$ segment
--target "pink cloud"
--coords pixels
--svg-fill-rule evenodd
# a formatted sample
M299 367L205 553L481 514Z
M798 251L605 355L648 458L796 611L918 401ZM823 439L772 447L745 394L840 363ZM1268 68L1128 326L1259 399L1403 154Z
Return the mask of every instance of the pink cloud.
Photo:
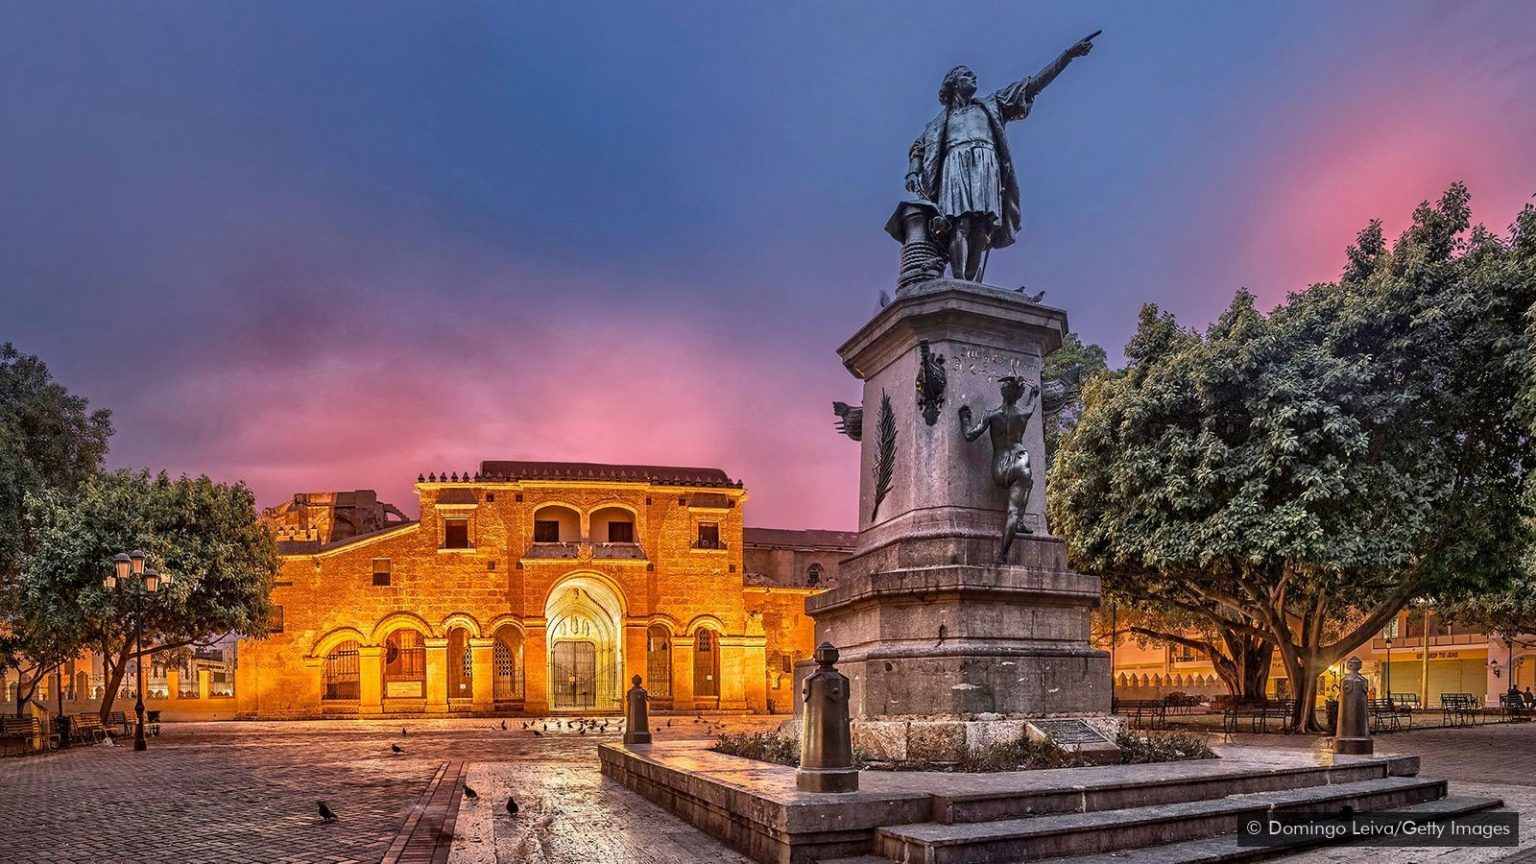
M539 329L497 325L494 314L452 325L407 314L359 312L346 327L352 338L338 340L332 328L307 328L308 338L324 340L325 350L263 355L258 346L233 345L228 366L182 370L132 411L162 418L161 427L179 439L173 446L141 440L130 426L120 431L114 461L131 465L139 454L153 465L155 454L174 453L173 469L248 481L264 505L277 503L297 491L372 488L410 513L416 508L411 486L419 472L475 470L482 459L528 459L702 465L722 468L748 485L748 523L797 527L849 528L855 520L857 455L854 446L831 431L830 394L804 382L830 378L824 358L801 359L766 347L737 343L727 334L693 331L682 321L595 319L570 308L548 310L549 320L566 323ZM272 339L270 323L253 331Z

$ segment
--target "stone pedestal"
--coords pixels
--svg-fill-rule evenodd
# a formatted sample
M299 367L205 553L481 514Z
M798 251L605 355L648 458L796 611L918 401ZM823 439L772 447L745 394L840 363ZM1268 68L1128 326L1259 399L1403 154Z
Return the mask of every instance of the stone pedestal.
M839 587L808 598L805 609L815 620L816 641L829 641L841 651L840 669L850 678L855 744L887 741L886 758L942 759L992 736L974 725L1028 717L1104 715L1110 711L1111 677L1108 653L1090 648L1090 612L1099 600L1099 580L1069 571L1063 542L1046 534L1043 425L1038 406L1024 436L1035 480L1023 521L1035 532L1018 538L1004 563L999 563L1007 495L992 477L993 451L987 435L966 442L957 410L965 404L978 419L1002 403L1000 378L1015 375L1038 388L1042 358L1059 347L1067 330L1066 313L1031 302L1019 292L941 278L898 291L896 298L838 350L848 370L864 381L859 537L854 554L840 566ZM931 355L942 355L945 383L938 411L923 412L919 374L923 342ZM896 446L884 444L881 429L886 398Z

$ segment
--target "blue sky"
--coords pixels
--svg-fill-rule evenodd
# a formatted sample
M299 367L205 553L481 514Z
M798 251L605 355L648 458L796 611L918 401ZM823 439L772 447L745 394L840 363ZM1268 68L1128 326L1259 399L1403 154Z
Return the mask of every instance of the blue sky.
M951 65L970 64L987 90L1032 73L1077 38L1102 27L1095 52L1070 67L1009 132L1023 184L1021 242L992 256L988 281L1046 291L1083 335L1118 354L1144 301L1203 325L1244 285L1267 303L1337 273L1351 236L1373 216L1400 231L1415 204L1460 179L1470 184L1475 217L1501 230L1536 189L1536 5L1525 3L721 3L404 4L376 3L12 4L0 15L0 338L45 358L62 381L118 415L112 462L248 480L267 505L300 490L372 488L407 507L417 472L472 468L483 457L716 464L749 485L749 522L786 527L852 527L857 483L855 448L833 434L829 402L859 394L833 352L894 282L898 248L880 229L901 191L907 145L937 109L937 83Z

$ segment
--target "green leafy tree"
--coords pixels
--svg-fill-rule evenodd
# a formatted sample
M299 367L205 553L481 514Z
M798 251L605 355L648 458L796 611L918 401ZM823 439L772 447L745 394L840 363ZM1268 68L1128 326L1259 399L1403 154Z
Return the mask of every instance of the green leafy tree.
M30 498L27 519L37 546L24 560L21 597L24 614L78 634L81 640L99 650L109 679L100 711L105 718L131 661L142 656L133 639L135 614L143 614L143 657L192 645L210 644L228 634L266 635L272 613L270 596L278 567L274 541L259 519L252 493L242 484L219 484L205 477L172 479L166 475L124 471L96 475L71 496L52 494ZM144 549L152 566L175 577L172 585L136 606L130 594L106 591L102 583L116 553L136 548Z
M1421 204L1410 227L1388 251L1374 223L1362 233L1340 282L1314 285L1264 317L1244 291L1204 335L1184 328L1149 305L1127 350L1128 374L1090 383L1077 423L1063 441L1054 466L1051 513L1078 566L1102 576L1109 590L1199 616L1219 615L1228 628L1274 645L1298 696L1297 723L1311 730L1319 674L1369 639L1413 596L1449 601L1476 591L1495 590L1519 575L1531 532L1521 492L1530 472L1529 420L1518 401L1530 386L1532 337L1525 319L1536 298L1536 255L1530 254L1536 214L1527 206L1507 240L1469 223L1468 193L1458 183L1435 205Z
M1068 332L1061 347L1045 358L1042 368L1042 379L1064 376L1072 376L1082 383L1109 373L1107 354L1100 345L1089 343L1085 344L1076 332ZM1061 436L1074 423L1082 404L1080 397L1073 399L1059 412L1044 419L1044 430L1046 453L1045 461L1048 469Z
M78 629L25 618L20 614L21 560L32 544L23 516L27 496L50 493L67 494L88 479L100 466L112 429L108 410L89 411L86 399L73 395L53 380L49 369L37 357L20 353L9 343L0 344L0 670L10 666L18 672L16 711L19 716L45 676L58 665L79 650Z

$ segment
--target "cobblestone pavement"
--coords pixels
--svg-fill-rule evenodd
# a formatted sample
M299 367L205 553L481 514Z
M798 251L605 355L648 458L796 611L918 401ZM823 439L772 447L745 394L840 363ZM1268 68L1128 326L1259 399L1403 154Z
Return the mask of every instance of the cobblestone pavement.
M1449 780L1451 796L1502 798L1506 808L1520 813L1520 849L1422 848L1371 848L1349 847L1319 850L1280 859L1291 864L1334 864L1367 860L1375 864L1481 864L1485 862L1536 862L1536 723L1501 723L1457 728L1432 728L1378 735L1375 739L1378 754L1413 754L1421 757L1421 777ZM1328 739L1316 736L1239 734L1233 737L1234 743L1263 747L1328 749Z
M618 737L616 732L579 734L573 729L551 726L539 738L510 718L506 732L490 720L402 721L367 721L169 724L147 753L134 754L129 747L84 747L49 755L0 759L0 862L179 862L378 862L402 849L403 830L424 809L433 778L462 762L465 780L482 798L459 806L450 864L717 864L749 864L745 859L599 774L595 744ZM1494 795L1522 814L1536 814L1536 724L1500 724L1458 729L1434 729L1378 736L1379 753L1418 753L1423 759L1423 776L1450 779L1454 795ZM1515 849L1332 849L1291 857L1293 864L1331 864L1368 858L1375 864L1477 864L1506 859ZM660 738L705 738L722 727L688 717L655 720ZM1306 748L1326 745L1309 736L1237 735L1236 743L1260 747ZM767 728L778 721L767 718L720 718L730 730ZM340 814L339 822L324 826L316 817L315 801L324 799ZM1535 816L1522 822L1522 856L1536 848ZM513 820L502 809L509 794L518 798L522 814Z
M469 763L466 779L485 799L459 808L458 833L468 861L519 861L696 864L746 861L620 786L600 778L595 744L619 738L617 731L583 734L553 727L539 738L509 717L507 732L488 720L344 721L168 724L146 753L133 753L131 746L74 748L56 753L0 760L0 862L65 862L85 864L296 862L380 862L391 850L440 768L457 759ZM661 717L661 737L705 737L721 727L677 717L669 729ZM761 728L777 721L766 718L722 718L730 729ZM501 809L510 790L529 814L513 821ZM335 824L320 823L315 801L325 799L340 818ZM531 853L514 853L526 833Z

